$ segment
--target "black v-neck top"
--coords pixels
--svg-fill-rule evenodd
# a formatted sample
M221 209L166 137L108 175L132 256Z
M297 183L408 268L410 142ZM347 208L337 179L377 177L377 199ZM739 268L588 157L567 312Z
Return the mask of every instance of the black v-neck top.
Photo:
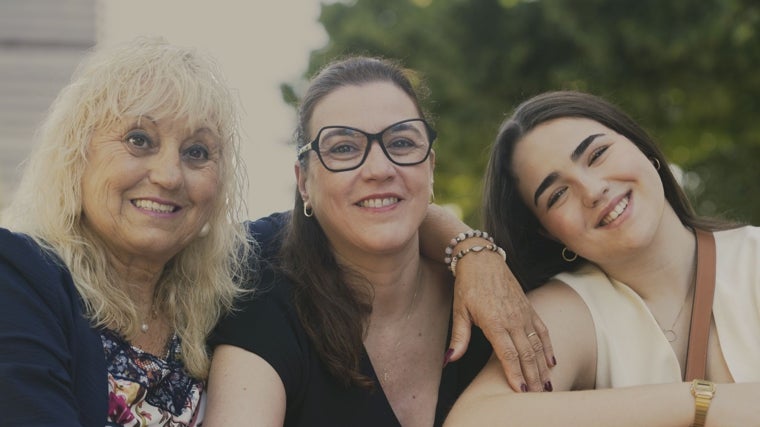
M396 426L400 425L382 389L366 352L362 354L361 373L376 381L374 389L343 386L333 378L319 358L299 320L292 302L293 284L264 261L259 266L257 291L253 296L239 302L237 311L221 321L211 340L211 345L228 344L253 352L268 362L280 376L286 390L287 402L285 426ZM459 361L450 363L443 370L439 391L435 419L436 426L441 424L456 399L485 364L491 353L491 347L479 329L474 328L467 353ZM262 257L267 258L276 253L272 249L278 245L272 241L287 219L287 214L276 214L248 225L262 247ZM442 359L445 349L440 349Z

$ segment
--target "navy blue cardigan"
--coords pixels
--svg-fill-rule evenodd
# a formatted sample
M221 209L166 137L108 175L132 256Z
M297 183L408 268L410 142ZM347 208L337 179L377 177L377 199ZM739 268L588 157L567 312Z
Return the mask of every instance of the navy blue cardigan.
M92 328L84 314L84 307L67 269L57 262L55 257L46 253L32 240L26 236L0 228L0 418L5 426L103 426L107 418L108 404L107 374L102 343L98 331Z

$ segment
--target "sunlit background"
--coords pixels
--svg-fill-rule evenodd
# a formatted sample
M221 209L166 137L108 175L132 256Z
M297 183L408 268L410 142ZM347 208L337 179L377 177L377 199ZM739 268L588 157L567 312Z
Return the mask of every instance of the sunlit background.
M289 143L294 123L294 110L283 102L279 84L299 79L307 67L309 51L326 44L326 35L317 22L320 4L319 0L281 0L259 1L217 0L213 1L191 0L1 0L0 5L0 161L0 207L10 199L20 174L20 165L32 147L34 131L57 92L66 84L84 52L96 43L109 44L130 39L138 35L159 35L176 44L194 46L215 56L223 68L233 88L238 91L243 107L243 153L249 174L248 215L253 218L292 206L294 153Z

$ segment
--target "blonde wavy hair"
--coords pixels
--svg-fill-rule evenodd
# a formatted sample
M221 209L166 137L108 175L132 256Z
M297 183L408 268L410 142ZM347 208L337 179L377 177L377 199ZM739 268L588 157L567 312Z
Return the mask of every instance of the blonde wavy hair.
M93 326L114 329L130 339L138 333L140 323L137 308L125 291L118 286L119 279L110 264L103 241L83 224L81 180L87 159L86 154L94 130L110 128L123 118L149 115L154 119L182 119L192 127L207 126L216 130L222 142L220 169L220 187L209 219L210 233L204 238L197 238L168 262L156 288L154 304L168 319L182 342L182 356L187 369L195 378L207 378L209 362L205 341L221 314L230 308L248 271L246 262L252 249L240 216L244 211L243 193L245 182L245 171L239 155L238 112L237 99L228 88L214 60L194 50L173 45L160 38L139 38L131 42L109 48L95 49L77 69L70 84L61 91L36 135L38 144L29 159L14 197L3 215L2 222L13 230L29 234L43 247L55 253L70 271Z

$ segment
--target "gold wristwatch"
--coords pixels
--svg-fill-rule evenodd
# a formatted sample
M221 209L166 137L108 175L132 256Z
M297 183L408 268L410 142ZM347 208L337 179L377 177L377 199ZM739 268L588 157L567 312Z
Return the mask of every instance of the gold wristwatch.
M710 381L698 379L692 381L691 392L695 399L695 414L693 423L690 425L693 427L703 427L705 424L707 413L712 399L716 391L716 388L714 383Z

